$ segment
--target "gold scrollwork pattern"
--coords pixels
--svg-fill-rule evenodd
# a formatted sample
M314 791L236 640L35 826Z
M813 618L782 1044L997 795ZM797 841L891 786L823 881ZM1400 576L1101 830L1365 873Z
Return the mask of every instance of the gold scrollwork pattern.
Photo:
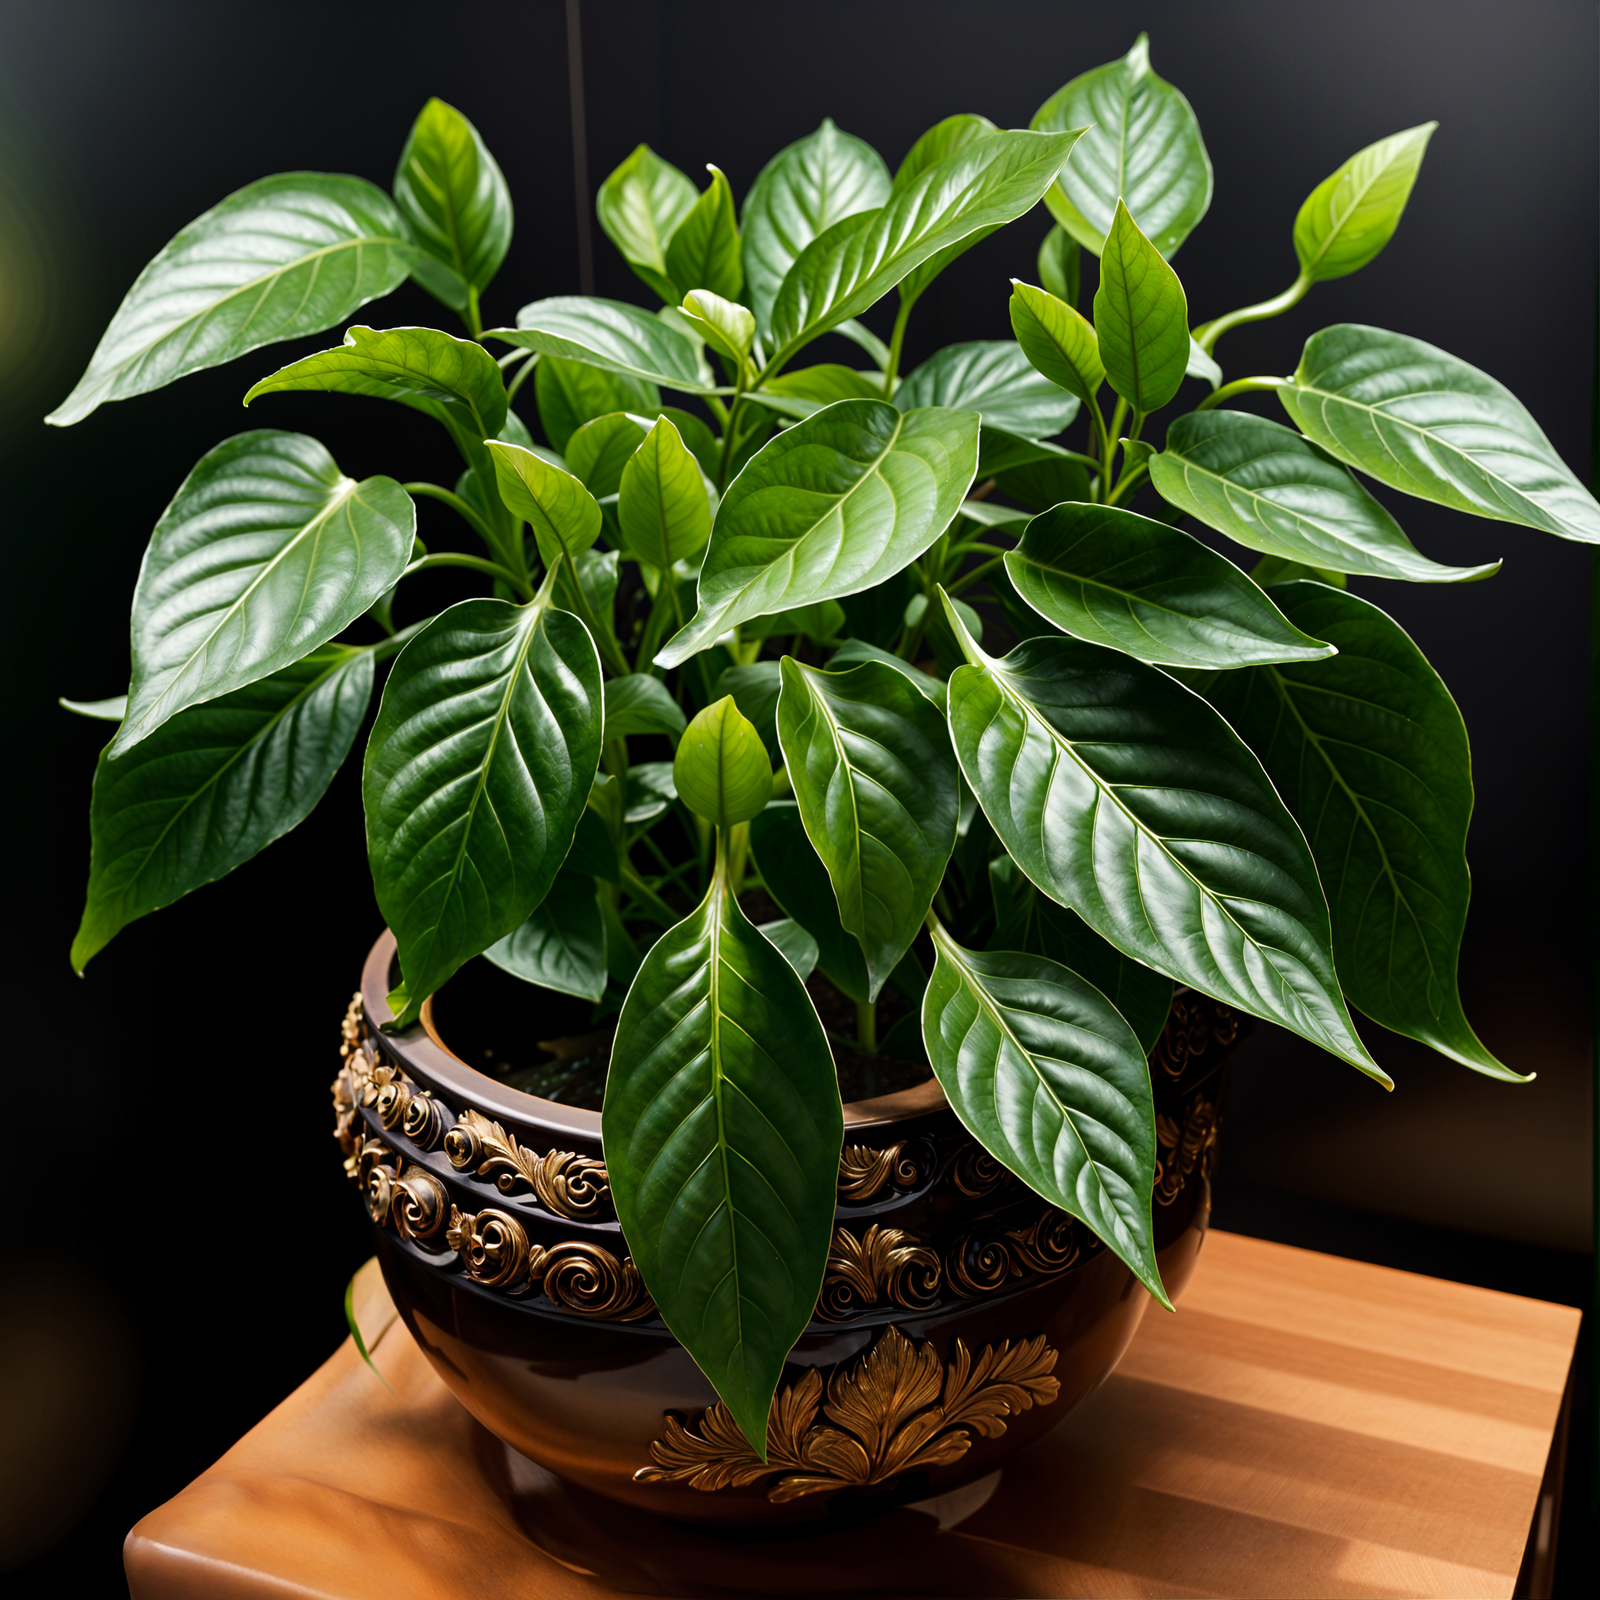
M502 1194L511 1195L524 1184L544 1207L556 1215L579 1221L608 1217L612 1214L608 1177L602 1161L554 1149L541 1156L521 1145L499 1124L469 1106L444 1136L444 1151L456 1170L472 1169L478 1177L491 1179Z
M769 1414L766 1463L760 1462L721 1401L706 1409L694 1431L672 1412L664 1416L664 1436L651 1444L652 1464L635 1471L635 1481L686 1484L705 1493L767 1482L767 1499L781 1503L808 1495L882 1483L910 1471L950 1465L970 1450L974 1434L993 1439L1005 1433L1008 1417L1056 1400L1060 1383L1051 1375L1058 1355L1042 1336L984 1346L974 1359L959 1338L952 1340L950 1359L942 1364L930 1343L911 1341L892 1324L865 1354L834 1369L825 1383L815 1368L776 1395Z
M1229 1006L1181 986L1176 991L1166 1024L1150 1056L1151 1065L1172 1081L1180 1078L1194 1059L1213 1050L1220 1051L1232 1046L1240 1038L1241 1016Z
M1191 1175L1198 1169L1207 1180L1214 1170L1219 1132L1219 1124L1215 1103L1202 1096L1196 1096L1186 1110L1182 1123L1164 1114L1158 1114L1156 1120L1158 1152L1154 1197L1156 1205L1169 1206L1175 1202Z
M855 1144L845 1145L842 1151L837 1187L840 1201L851 1204L860 1204L874 1199L886 1188L905 1191L917 1188L927 1179L933 1160L931 1148L925 1140L901 1140L884 1147Z
M948 1251L946 1261L947 1279L955 1293L969 1299L999 1292L1030 1276L1053 1276L1070 1270L1100 1243L1082 1230L1070 1216L1054 1208L1046 1208L1026 1227L1008 1230L1000 1237L971 1232L959 1236Z
M1018 1181L1011 1172L982 1146L974 1141L964 1145L951 1163L950 1178L956 1189L964 1195L974 1198L983 1197L1007 1185L1015 1185Z
M531 1242L519 1218L495 1207L469 1215L452 1206L446 1236L471 1281L518 1297L539 1289L552 1304L579 1317L633 1322L657 1313L631 1258L620 1261L603 1247L575 1240L548 1247Z
M942 1273L938 1255L902 1230L872 1224L859 1237L843 1227L835 1230L816 1312L818 1321L843 1321L883 1302L911 1310L929 1310L938 1302Z

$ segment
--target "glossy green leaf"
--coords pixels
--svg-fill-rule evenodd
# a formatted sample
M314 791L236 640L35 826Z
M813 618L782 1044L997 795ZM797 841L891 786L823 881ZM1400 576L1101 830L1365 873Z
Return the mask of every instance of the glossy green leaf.
M620 860L617 848L606 823L594 807L595 796L592 791L589 807L583 811L575 828L571 846L563 864L563 870L573 871L584 877L602 879L613 884L620 881Z
M1099 353L1112 388L1136 410L1147 414L1161 408L1176 395L1187 372L1190 345L1186 296L1175 273L1137 227L1126 207L1119 201L1102 254L1100 282L1094 301L1094 321Z
M1318 446L1283 425L1247 414L1217 409L1180 416L1168 427L1165 450L1150 460L1151 482L1164 499L1248 548L1273 556L1338 572L1422 582L1463 582L1493 575L1501 563L1459 568L1437 564L1418 552L1386 509L1338 462Z
M802 926L791 918L784 918L757 925L757 929L789 962L803 983L817 965L818 951L816 942Z
M1075 309L1079 297L1081 273L1081 246L1060 224L1054 224L1038 251L1037 266L1039 281L1045 291Z
M467 412L479 439L498 438L507 421L506 391L499 367L481 344L422 327L379 330L357 326L348 329L342 346L313 354L281 369L255 384L244 397L246 407L261 394L286 391L374 393L373 384L459 405Z
M849 999L861 1005L868 1001L870 979L859 941L843 927L828 872L811 844L797 806L791 801L770 803L750 824L751 850L766 889L786 915L796 921L813 938L818 950L817 964L834 985Z
M1066 501L1087 501L1089 497L1089 482L1084 462L1069 457L1056 456L1005 469L998 474L997 486L1004 495L1042 511Z
M758 814L772 796L773 771L757 729L740 711L732 696L728 694L697 714L681 737L673 766L673 781L678 796L693 812L719 827L729 828Z
M732 390L715 384L691 340L672 325L636 307L595 297L561 296L530 303L519 311L517 328L490 330L485 336L550 356L585 362L596 367L687 393L728 393Z
M1312 191L1296 216L1293 239L1303 275L1315 282L1347 275L1366 265L1384 248L1399 224L1436 122L1430 122L1382 139L1358 152Z
M666 264L667 242L698 201L694 183L683 173L641 143L605 180L597 197L597 216L603 229L633 270L668 303L676 303L682 292L674 288Z
M781 685L780 662L774 658L743 665L733 666L721 673L712 691L713 699L731 696L741 712L756 729L771 760L775 764L782 759L776 732L776 711Z
M1582 542L1600 542L1600 507L1561 459L1529 413L1503 385L1472 366L1420 340L1361 325L1337 325L1310 338L1293 379L1276 392L1300 430L1340 460L1405 493L1486 518L1523 525Z
M558 872L543 900L519 927L484 951L485 958L502 969L535 986L598 1002L604 993L608 977L605 930L593 879L567 866Z
M866 310L928 258L975 233L1016 219L1036 203L1074 146L1077 132L1049 134L1012 129L976 142L921 172L879 210L846 218L810 243L790 268L771 310L773 340L779 365L804 344Z
M957 114L944 119L921 136L912 147L895 173L891 193L902 192L924 171L973 144L998 134L1001 130L985 116L972 114ZM988 228L974 233L939 252L911 272L899 285L902 300L915 300L950 262L996 230Z
M113 761L105 750L97 763L90 814L91 870L85 909L72 948L72 964L79 972L124 926L234 869L301 822L322 796L351 747L364 719L374 679L371 652L329 644L267 677L174 716L128 754Z
M599 536L603 522L597 500L576 476L552 464L533 451L493 440L489 445L501 497L514 514L529 523L545 566L552 569L563 554L572 559L590 548Z
M1466 727L1446 687L1403 629L1380 609L1353 595L1306 581L1274 587L1272 594L1292 618L1338 644L1338 657L1312 665L1265 667L1219 679L1207 696L1259 756L1291 811L1303 821L1332 910L1334 947L1342 983L1352 1004L1375 1020L1489 1076L1518 1079L1481 1044L1464 1015L1456 972L1471 890L1464 846L1474 798Z
M828 600L755 619L743 628L743 637L747 639L792 636L799 635L824 645L838 638L848 625L844 608L836 601Z
M813 1006L789 961L742 915L720 870L704 903L651 947L627 997L618 1023L602 1114L604 1152L617 1212L631 1255L671 1331L705 1372L751 1445L764 1458L768 1412L786 1357L815 1311L832 1236L843 1120L833 1060Z
M237 191L181 231L144 269L117 310L74 391L45 421L62 426L80 421L103 403L152 391L191 373L221 364L264 345L323 331L403 282L418 255L400 215L384 192L358 177L290 172L260 180Z
M611 413L584 424L570 437L565 455L566 469L581 481L597 501L618 493L624 470L650 431L651 423L640 416L624 413Z
M1014 280L1009 316L1019 345L1031 365L1052 383L1091 404L1106 377L1094 328L1066 302L1044 290Z
M533 382L541 425L552 448L564 453L571 436L582 424L597 417L619 411L653 417L660 408L660 390L652 383L612 372L578 361L565 360L542 355Z
M941 710L905 677L880 662L866 662L843 672L818 672L785 657L776 727L806 834L828 870L844 928L858 939L867 963L872 999L918 935L955 844L958 803L957 768Z
M978 414L930 408L903 413L882 401L841 401L777 436L737 477L722 498L699 579L697 614L655 658L660 667L676 666L730 628L755 617L865 590L898 572L924 552L949 525L974 477L977 452Z
M689 452L672 421L664 417L658 420L622 470L618 504L618 527L624 547L638 561L670 575L674 563L698 557L709 539L711 528L709 499L699 464Z
M891 652L859 638L847 639L833 654L829 663L831 670L841 671L868 661L879 662L897 671L938 707L941 713L945 711L947 687L944 681L921 671Z
M1031 519L1018 547L1005 555L1004 564L1020 596L1042 616L1067 633L1158 665L1228 669L1257 663L1318 660L1333 653L1332 648L1296 629L1242 571L1198 540L1171 526L1113 506L1067 503Z
M630 828L646 826L665 812L676 797L671 762L648 762L631 764L626 779L626 801L624 820Z
M739 367L749 358L756 330L754 315L748 308L702 287L685 295L681 308L684 314L698 329L707 342Z
M604 727L606 741L636 734L660 734L676 740L684 731L686 722L684 714L663 682L648 674L635 673L608 680L604 690Z
M1147 35L1141 34L1126 57L1078 76L1043 104L1030 125L1038 129L1086 128L1085 137L1045 198L1054 218L1084 247L1100 255L1119 201L1125 201L1141 229L1165 258L1173 255L1208 209L1213 191L1212 167L1194 113L1184 95L1151 70Z
M515 930L542 901L568 851L597 770L603 721L602 679L595 644L576 617L550 607L547 595L524 607L493 599L472 599L447 608L410 641L392 668L367 748L363 782L369 860L380 910L396 935L404 982L390 1002L402 1028L415 1020L422 1002L464 962Z
M824 363L789 371L769 380L753 397L782 415L803 419L840 399L882 399L884 383L881 375L849 368L838 364Z
M357 483L343 476L322 445L308 436L261 430L226 440L198 462L155 527L135 591L132 621L133 668L128 712L109 751L117 759L183 709L215 698L285 668L356 621L394 585L409 559L415 532L415 509L404 489L387 477Z
M945 347L908 376L897 388L892 402L903 412L926 406L979 411L984 427L1003 430L1024 438L1043 438L1061 432L1078 414L1078 399L1037 374L1020 345L1013 341L978 341Z
M960 947L941 926L933 934L937 962L923 999L922 1028L928 1058L952 1108L981 1145L1051 1204L1083 1221L1169 1310L1155 1258L1152 1209L1156 1156L1154 1109L1147 1059L1133 1031L1107 998L1080 976L1042 957L1016 952L977 953Z
M119 722L125 717L129 696L123 694L94 701L81 701L59 696L57 703L65 709L75 714L89 719Z
M499 167L472 123L453 107L431 97L414 123L397 166L393 186L395 200L423 251L411 271L417 281L444 304L460 312L490 283L508 251L514 214L508 188Z
M1185 376L1200 378L1207 382L1213 391L1220 385L1223 377L1223 371L1219 364L1209 355L1191 335L1189 341L1189 351L1186 365Z
M1004 846L1034 882L1125 954L1229 1005L1277 1022L1387 1083L1356 1035L1335 976L1328 909L1307 842L1254 755L1204 701L1156 669L1103 647L1066 637L1027 640L999 661L962 639L969 661L949 681L949 720L961 768Z
M670 237L665 256L667 274L678 290L673 303L694 289L703 289L729 302L737 300L743 287L740 241L732 194L725 176L716 166L708 166L712 181Z
M770 325L773 304L784 278L805 247L834 224L851 215L879 207L887 200L891 185L888 170L876 151L863 141L842 132L826 118L815 133L785 148L764 167L746 196L743 209L741 246L747 300L762 328Z

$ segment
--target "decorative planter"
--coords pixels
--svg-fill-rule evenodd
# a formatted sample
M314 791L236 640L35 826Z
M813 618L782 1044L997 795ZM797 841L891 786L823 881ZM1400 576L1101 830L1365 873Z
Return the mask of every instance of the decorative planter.
M977 1479L1058 1421L1110 1373L1149 1303L1132 1274L1075 1220L1047 1205L973 1143L932 1078L899 1093L847 1105L834 1243L816 1315L791 1355L769 1424L768 1462L757 1460L691 1359L663 1325L626 1250L609 1196L597 1113L525 1095L469 1067L443 1044L430 1022L401 1034L383 1035L395 942L387 932L373 948L344 1023L341 1071L333 1086L338 1140L373 1223L384 1278L403 1319L441 1377L474 1416L508 1445L570 1482L660 1515L715 1524L767 1524L818 1519L836 1502L920 1500ZM1174 1297L1190 1277L1208 1221L1222 1070L1244 1020L1216 1002L1182 990L1152 1060L1160 1143L1154 1226L1163 1280Z

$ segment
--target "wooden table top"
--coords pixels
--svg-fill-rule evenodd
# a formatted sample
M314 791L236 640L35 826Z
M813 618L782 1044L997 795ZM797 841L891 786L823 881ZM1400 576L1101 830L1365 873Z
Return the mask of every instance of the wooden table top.
M314 1595L350 1600L496 1595L496 1600L588 1600L620 1592L678 1595L819 1592L910 1595L1511 1596L1527 1542L1579 1328L1577 1310L1213 1231L1176 1316L1150 1310L1116 1373L1059 1426L980 1485L843 1530L751 1540L567 1502L555 1480L501 1448L448 1394L395 1316L371 1263L358 1282L362 1328L385 1328L372 1353L393 1393L364 1366L350 1341L211 1469L132 1530L125 1553L133 1600L251 1600Z

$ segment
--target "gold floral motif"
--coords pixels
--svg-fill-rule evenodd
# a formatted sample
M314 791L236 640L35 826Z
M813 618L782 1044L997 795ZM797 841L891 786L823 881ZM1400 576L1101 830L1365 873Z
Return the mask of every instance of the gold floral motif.
M1157 1204L1165 1206L1175 1202L1191 1174L1199 1167L1203 1176L1209 1178L1214 1165L1219 1129L1215 1104L1198 1095L1190 1104L1183 1125L1163 1113L1156 1116L1156 1132L1160 1155L1157 1163L1154 1197Z
M631 1257L620 1262L605 1248L578 1241L547 1248L534 1246L530 1257L529 1286L540 1285L550 1301L582 1317L632 1322L658 1313L646 1290Z
M902 1140L881 1148L859 1144L847 1145L842 1149L837 1187L841 1201L860 1204L873 1199L887 1186L900 1190L914 1189L925 1180L932 1155L923 1141Z
M873 1224L859 1237L842 1227L835 1230L816 1312L817 1320L842 1321L880 1303L891 1302L905 1309L926 1310L937 1303L942 1271L937 1254L904 1231Z
M1173 1080L1180 1078L1194 1059L1214 1049L1224 1050L1236 1042L1240 1031L1240 1015L1229 1006L1181 986L1176 991L1166 1024L1150 1056L1151 1064Z
M469 1278L485 1287L507 1289L514 1294L525 1292L530 1249L526 1231L518 1219L499 1209L490 1208L473 1215L465 1214L452 1205L446 1243L458 1253Z
M1013 1272L1019 1276L1026 1272L1051 1275L1066 1271L1078 1261L1080 1256L1080 1230L1070 1215L1052 1208L1041 1213L1028 1227L1006 1232L1014 1258Z
M881 1483L907 1472L952 1464L970 1449L974 1432L990 1439L1004 1434L1007 1417L1055 1400L1060 1384L1051 1374L1058 1356L1042 1335L1016 1343L1005 1341L984 1347L974 1361L961 1339L952 1339L950 1360L942 1366L930 1342L913 1342L891 1325L871 1349L852 1363L835 1368L825 1384L815 1368L775 1396L768 1421L767 1462L760 1462L721 1401L704 1412L695 1432L670 1412L664 1417L665 1435L651 1444L652 1464L635 1471L636 1482L686 1483L705 1493L769 1480L767 1498L780 1503L812 1494Z
M610 1214L609 1183L603 1161L553 1149L542 1156L520 1145L502 1126L469 1107L444 1136L444 1150L457 1170L472 1168L479 1177L492 1178L501 1193L509 1195L525 1184L545 1208L558 1215L574 1220L589 1220Z

